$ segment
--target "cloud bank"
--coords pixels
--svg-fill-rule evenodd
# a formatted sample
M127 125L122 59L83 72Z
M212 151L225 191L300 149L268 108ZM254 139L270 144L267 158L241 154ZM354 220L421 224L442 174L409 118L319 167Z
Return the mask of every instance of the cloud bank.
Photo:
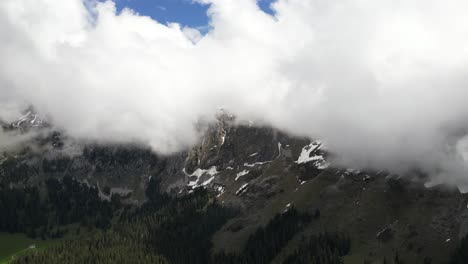
M199 135L194 125L201 119L211 121L221 106L243 119L260 121L296 135L321 138L342 164L387 169L401 174L416 168L430 174L432 181L463 185L468 183L468 64L468 1L461 0L279 0L273 4L274 17L260 11L255 0L198 0L204 4L208 4L211 30L203 36L195 29L172 24L166 25L127 10L117 14L113 3L88 0L1 0L0 8L0 104L30 104L49 117L54 124L74 137L107 142L137 142L150 145L156 152L169 153L188 147L196 142Z

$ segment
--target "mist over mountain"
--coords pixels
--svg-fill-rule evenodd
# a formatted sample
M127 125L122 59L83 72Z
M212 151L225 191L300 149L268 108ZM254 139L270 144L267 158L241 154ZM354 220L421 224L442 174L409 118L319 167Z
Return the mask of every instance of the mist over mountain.
M330 1L280 0L272 4L275 16L264 13L253 0L227 1L199 1L209 6L210 30L203 36L197 29L174 24L162 24L126 9L117 14L114 3L89 0L50 1L6 0L1 2L0 77L1 101L14 105L33 105L55 125L74 137L103 142L136 142L150 146L158 153L172 153L192 146L200 139L199 122L214 122L214 116L222 107L242 120L271 125L294 135L320 138L342 163L361 167L384 168L400 173L417 169L431 175L432 181L466 185L466 119L468 112L466 103L467 25L466 11L468 4L461 0L437 1Z
M266 13L264 3L256 0L195 0L187 4L207 7L208 25L202 27L163 22L107 0L0 0L0 262L25 263L83 263L100 260L115 263L351 263L448 263L466 263L468 243L468 74L468 2L460 0L276 0ZM5 242L14 240L5 231L36 244L4 254Z
M271 127L236 122L236 116L220 111L214 123L207 125L199 142L190 149L171 154L160 155L143 145L94 142L72 138L62 131L57 130L31 108L13 122L2 125L6 134L24 137L22 141L1 149L0 158L0 260L6 258L12 263L49 263L53 262L84 263L89 260L101 263L112 261L119 263L315 263L387 263L390 259L398 263L464 263L468 228L468 195L446 186L425 186L425 175L415 170L409 179L385 170L359 169L337 163L322 141L292 136ZM4 246L19 243L18 253Z

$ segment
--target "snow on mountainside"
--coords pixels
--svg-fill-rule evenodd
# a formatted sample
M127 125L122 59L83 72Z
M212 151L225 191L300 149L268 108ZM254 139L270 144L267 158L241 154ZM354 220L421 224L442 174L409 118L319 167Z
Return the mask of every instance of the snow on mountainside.
M18 119L19 120L11 124L12 127L17 128L23 127L25 126L38 127L42 125L43 123L42 119L40 118L38 114L36 114L30 110L25 114L25 115Z
M304 147L299 157L296 162L298 164L302 164L310 162L313 162L315 166L319 169L326 169L329 165L324 156L323 146L322 142L318 141L315 141Z
M252 230L267 223L276 213L283 213L291 204L299 210L313 215L320 211L320 219L311 223L304 232L313 233L319 230L347 230L355 246L351 258L363 259L377 256L390 255L389 248L406 248L411 244L413 249L405 251L402 256L411 263L417 263L420 256L432 256L435 261L446 258L458 239L468 232L468 196L455 191L436 187L429 189L425 188L423 182L409 181L384 171L369 171L363 168L355 169L335 167L321 141L304 138L296 138L268 127L256 127L236 124L234 117L222 112L218 117L218 122L210 126L198 144L189 150L165 157L158 156L148 149L139 146L123 145L99 145L76 142L57 132L40 133L33 141L39 146L33 151L27 148L11 153L4 153L0 166L0 184L14 186L38 185L49 177L62 178L65 174L99 188L100 198L108 200L114 195L121 196L126 203L141 204L145 199L145 191L151 178L159 179L161 191L176 195L183 195L197 188L205 188L213 193L219 203L237 208L243 212L228 223L212 237L216 250L234 250L241 248ZM46 122L33 112L26 112L24 116L11 124L8 128L20 130L45 128ZM285 250L293 250L301 237L296 237ZM280 253L278 263L287 252Z
M13 122L4 126L5 129L14 129L19 130L23 132L28 131L32 129L35 129L44 128L48 126L46 122L44 121L43 117L36 113L32 107L26 110L23 115Z

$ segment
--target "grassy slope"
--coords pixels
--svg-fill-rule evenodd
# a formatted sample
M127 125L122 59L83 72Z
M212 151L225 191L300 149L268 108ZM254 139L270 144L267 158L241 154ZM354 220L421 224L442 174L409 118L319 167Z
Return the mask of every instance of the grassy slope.
M39 250L46 247L55 242L54 240L47 240L45 241L32 239L23 234L16 234L0 233L0 264L5 264L9 262L13 256L31 251L32 250ZM29 249L30 245L35 245L37 249Z

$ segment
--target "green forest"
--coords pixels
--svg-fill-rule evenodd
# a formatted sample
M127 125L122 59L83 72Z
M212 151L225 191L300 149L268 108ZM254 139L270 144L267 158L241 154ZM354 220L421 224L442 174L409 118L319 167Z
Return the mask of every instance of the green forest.
M60 180L51 179L46 181L43 191L38 188L2 188L0 195L0 210L2 217L0 221L0 231L14 233L22 232L33 238L45 241L61 238L58 242L39 250L29 251L14 258L9 262L14 264L39 263L163 263L183 264L188 263L225 263L229 264L242 263L271 263L294 236L298 234L312 221L320 217L319 210L313 215L300 212L293 207L273 217L266 225L258 227L249 237L241 253L213 252L212 235L230 219L239 214L239 210L222 206L214 199L214 195L202 188L196 189L193 193L181 196L171 196L157 192L160 183L156 180L151 180L146 192L147 200L141 207L124 205L120 201L119 196L115 196L109 201L100 200L97 189L80 183L68 176ZM351 240L345 232L324 232L302 237L299 246L290 252L283 262L285 264L300 263L333 264L344 263L342 258L351 251ZM464 238L450 263L468 263L468 239ZM397 254L393 260L384 259L382 263L402 263ZM431 263L430 259L423 259L421 263Z

